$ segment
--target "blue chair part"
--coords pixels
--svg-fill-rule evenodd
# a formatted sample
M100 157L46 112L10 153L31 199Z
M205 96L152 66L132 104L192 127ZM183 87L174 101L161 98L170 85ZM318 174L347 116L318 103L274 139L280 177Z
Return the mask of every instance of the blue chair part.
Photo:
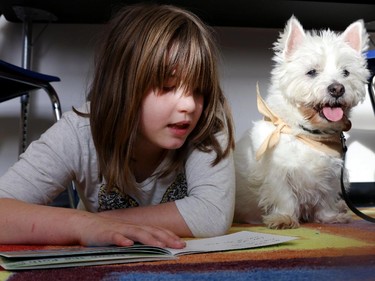
M55 90L50 83L60 81L59 77L44 74L26 69L9 63L2 60L0 60L0 102L4 102L18 97L22 98L29 95L29 93L35 90L44 90L48 95L51 101L53 111L56 121L60 120L62 112L59 98ZM69 204L71 208L75 208L76 204L76 196L73 182L67 189ZM20 149L20 154L25 150L26 136L27 129L25 129L27 125L25 116L21 116L21 128L23 129L22 136L22 149Z
M375 115L375 50L369 50L366 54L366 56L368 64L368 69L369 69L371 74L368 83L368 90L370 97L370 99L373 109Z
M61 107L59 99L57 94L53 87L51 86L50 82L55 82L60 81L60 78L53 76L43 74L20 67L6 62L0 59L0 103L14 98L23 96L29 92L34 90L43 89L48 95L51 101L53 110L56 120L59 120L61 116Z

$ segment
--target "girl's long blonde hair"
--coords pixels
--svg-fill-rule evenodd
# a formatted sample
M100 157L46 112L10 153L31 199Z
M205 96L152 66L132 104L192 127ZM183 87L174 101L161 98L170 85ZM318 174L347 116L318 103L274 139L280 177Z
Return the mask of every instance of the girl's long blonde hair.
M185 156L189 144L202 151L208 152L214 150L217 156L212 165L216 164L229 154L234 145L233 123L230 111L220 86L217 62L218 54L211 29L202 23L200 19L190 12L174 6L147 4L126 7L120 10L103 31L95 62L95 71L88 98L90 102L90 111L89 115L93 140L96 148L99 167L99 179L105 178L109 188L116 186L122 190L135 185L131 162L133 148L139 125L142 101L146 92L150 89L162 89L164 81L173 74L179 79L177 83L204 95L204 108L199 122L182 147L177 150L171 164L160 176L164 176L173 170L183 166ZM223 148L218 141L215 134L221 131L227 134L227 143Z

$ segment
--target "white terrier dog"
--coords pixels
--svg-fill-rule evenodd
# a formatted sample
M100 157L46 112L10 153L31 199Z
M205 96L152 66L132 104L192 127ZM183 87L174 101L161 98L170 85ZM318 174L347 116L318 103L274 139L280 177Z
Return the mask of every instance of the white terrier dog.
M235 154L237 194L236 199L235 221L253 223L262 222L270 228L297 228L300 222L343 223L350 221L350 216L347 212L346 205L340 198L340 186L341 169L343 165L341 140L342 132L350 130L351 124L349 117L351 108L364 100L365 88L369 74L365 57L363 53L368 47L368 36L362 20L351 23L343 33L338 34L328 30L305 32L299 21L292 15L274 46L275 55L273 59L275 64L271 74L271 86L265 103L258 93L258 109L264 116L264 120L255 122L253 127L237 143ZM345 186L348 187L347 172L344 171Z

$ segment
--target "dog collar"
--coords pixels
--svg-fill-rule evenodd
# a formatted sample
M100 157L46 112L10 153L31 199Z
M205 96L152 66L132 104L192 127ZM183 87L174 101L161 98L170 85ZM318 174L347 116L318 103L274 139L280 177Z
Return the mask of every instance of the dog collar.
M264 116L264 120L270 122L275 126L275 130L266 138L259 148L256 154L256 160L260 160L265 152L269 149L273 148L279 141L281 133L288 134L292 134L299 140L303 142L313 148L317 149L321 151L329 154L335 157L341 157L342 153L342 148L341 144L340 133L331 135L328 137L323 136L322 132L318 130L321 133L316 132L315 134L311 135L297 134L293 134L293 132L289 125L287 124L275 114L270 109L262 98L259 92L259 86L257 83L257 106L260 113ZM314 132L316 130L310 130Z
M307 128L302 125L299 125L301 129L302 129L307 132L311 134L318 135L320 135L325 134L323 132L317 129L311 129Z

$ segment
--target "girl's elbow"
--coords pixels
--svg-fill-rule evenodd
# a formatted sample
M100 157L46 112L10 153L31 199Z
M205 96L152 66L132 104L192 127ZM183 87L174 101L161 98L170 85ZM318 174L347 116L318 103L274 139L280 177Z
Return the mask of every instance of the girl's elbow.
M228 233L232 225L233 216L226 216L222 214L214 216L214 220L212 219L212 215L205 223L206 227L203 227L201 230L194 234L195 237L212 237L224 235Z

